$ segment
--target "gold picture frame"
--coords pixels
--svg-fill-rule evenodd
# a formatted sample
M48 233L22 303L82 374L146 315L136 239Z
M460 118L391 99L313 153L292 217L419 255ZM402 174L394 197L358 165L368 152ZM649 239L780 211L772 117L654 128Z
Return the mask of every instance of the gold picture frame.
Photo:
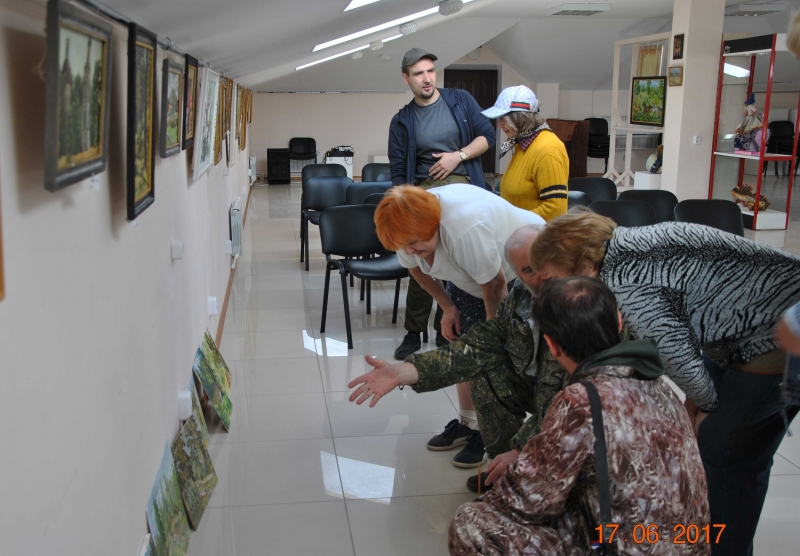
M637 76L656 76L662 74L663 54L663 45L640 46Z
M668 86L683 86L683 65L677 65L675 66L670 66L668 69Z

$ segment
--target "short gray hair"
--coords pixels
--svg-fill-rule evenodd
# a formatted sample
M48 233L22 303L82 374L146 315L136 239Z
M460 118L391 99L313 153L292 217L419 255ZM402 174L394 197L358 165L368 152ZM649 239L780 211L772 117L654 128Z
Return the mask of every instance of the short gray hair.
M546 122L545 118L538 112L520 111L514 111L501 116L501 118L507 127L516 132L520 133L538 128L540 126Z
M532 242L531 235L540 233L544 229L544 225L536 224L529 224L515 230L507 239L504 246L504 253L506 261L508 261L510 252L524 247L529 248Z

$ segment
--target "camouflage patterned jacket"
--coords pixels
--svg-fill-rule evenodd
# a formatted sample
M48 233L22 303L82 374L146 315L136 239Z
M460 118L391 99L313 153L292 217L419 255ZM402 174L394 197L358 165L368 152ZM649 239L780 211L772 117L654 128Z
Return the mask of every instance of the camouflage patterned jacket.
M528 401L526 410L531 414L511 443L515 449L521 450L529 439L539 433L546 410L555 394L566 386L569 376L550 353L537 325L532 328L529 320L533 297L524 285L518 280L499 308L496 318L474 326L456 341L437 350L409 356L406 361L415 365L419 374L419 381L411 387L419 393L437 390L455 384L468 381L483 374L502 403L507 400L514 406L520 398ZM512 391L507 374L512 373L513 383L519 386ZM535 352L538 356L532 367Z

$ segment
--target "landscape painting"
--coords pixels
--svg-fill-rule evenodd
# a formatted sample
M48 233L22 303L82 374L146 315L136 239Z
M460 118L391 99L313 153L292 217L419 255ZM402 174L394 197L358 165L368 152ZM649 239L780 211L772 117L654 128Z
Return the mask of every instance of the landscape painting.
M65 4L62 0L51 0L48 4L47 27L47 68L45 172L45 187L52 192L104 171L107 159L110 88L110 74L111 26L105 22Z
M214 148L214 165L218 165L222 158L222 147L223 127L224 119L223 114L224 106L224 91L223 82L221 79L218 89L218 98L219 106L217 107L217 111Z
M188 552L190 529L180 492L170 445L166 445L160 466L148 501L146 515L156 556L183 556Z
M160 137L160 158L167 158L181 151L181 136L180 131L181 125L183 90L183 66L166 58L163 63L162 78L161 120Z
M188 381L192 399L192 413L190 417L183 425L178 435L172 444L172 453L175 463L177 478L190 526L196 530L215 487L218 481L208 450L209 444L208 433L195 385L194 377Z
M232 404L224 378L219 375L215 370L211 362L205 355L202 348L198 348L193 366L193 370L200 382L204 392L208 397L217 414L226 430L230 430L232 410Z
M131 22L129 31L128 74L128 133L127 158L128 220L134 220L154 202L154 149L156 58L156 36Z
M194 142L196 99L197 97L198 73L198 60L186 53L184 68L184 96L182 133L181 148L184 149L193 146Z
M630 124L663 127L666 91L666 76L655 77L634 77L632 83L630 119Z
M219 75L207 68L203 68L200 84L200 93L198 99L195 134L195 147L193 155L193 177L195 181L214 164L214 152L219 90Z
M201 349L206 357L208 358L216 376L220 377L220 381L226 388L226 392L229 392L232 384L232 375L217 346L207 329L204 334L203 342L201 344Z

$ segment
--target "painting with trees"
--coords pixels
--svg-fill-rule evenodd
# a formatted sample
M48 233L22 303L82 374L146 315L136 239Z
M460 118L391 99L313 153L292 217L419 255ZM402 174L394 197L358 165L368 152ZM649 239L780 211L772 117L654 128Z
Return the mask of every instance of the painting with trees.
M214 152L216 135L220 75L207 68L203 68L200 80L200 91L198 99L195 129L195 147L193 155L193 179L198 181L199 177L214 165Z
M110 93L111 25L60 0L51 0L48 4L47 27L47 70L45 168L45 185L48 190L55 191L104 171L106 166L108 146L108 129Z
M630 124L663 127L666 95L666 77L662 76L653 77L633 77L631 96Z
M173 458L170 446L166 445L158 471L147 506L146 515L156 556L184 556L188 550L190 529L180 492Z
M181 122L184 87L183 86L183 66L169 59L163 60L162 79L161 115L160 138L160 158L167 158L181 151Z
M185 55L184 94L183 117L181 148L184 149L193 146L194 142L196 109L196 102L198 89L197 85L198 81L198 60L187 54Z
M230 397L229 381L226 378L224 372L216 365L212 359L206 356L201 345L197 351L193 366L193 370L199 381L203 390L210 401L226 430L230 430L232 410L232 403Z

